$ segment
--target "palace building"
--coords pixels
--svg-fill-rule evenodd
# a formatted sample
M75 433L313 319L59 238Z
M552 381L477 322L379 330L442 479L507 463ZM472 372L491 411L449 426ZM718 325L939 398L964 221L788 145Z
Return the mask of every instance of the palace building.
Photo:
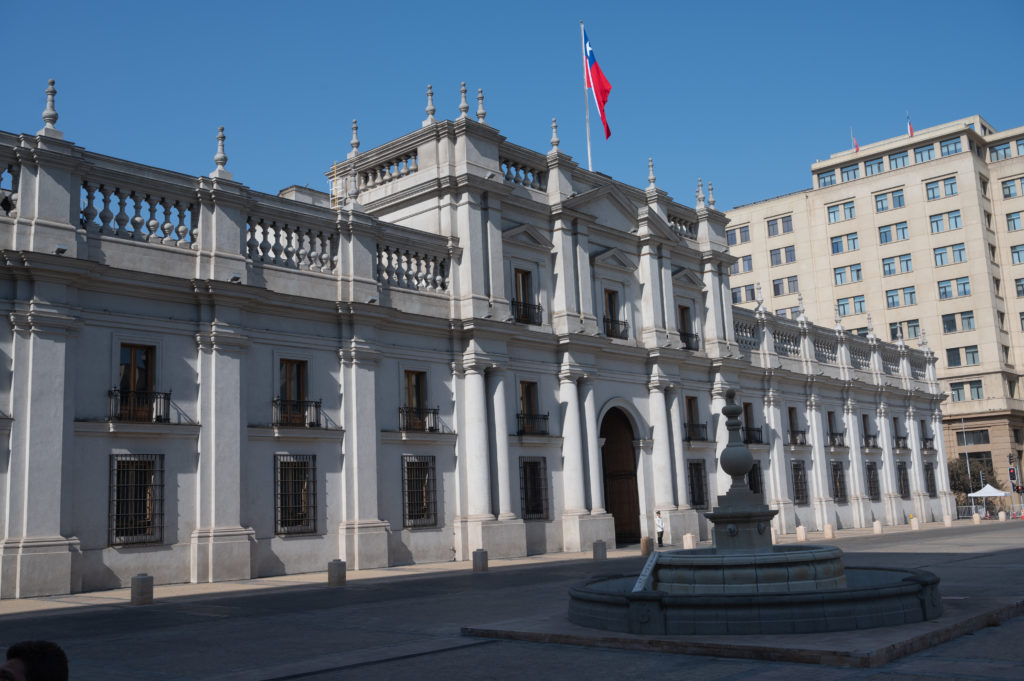
M678 203L657 185L652 163L648 186L639 189L583 169L561 150L554 121L550 150L536 151L512 144L487 122L481 92L475 117L463 97L455 120L437 120L431 95L422 127L371 150L360 150L355 124L349 157L328 169L329 194L292 186L273 196L249 189L228 172L223 130L209 175L186 175L92 152L63 138L51 81L43 127L37 134L0 133L0 300L9 323L0 325L3 379L0 383L0 494L0 596L7 598L117 587L144 571L159 583L216 581L320 570L339 557L352 569L469 558L480 547L496 558L588 549L596 539L619 545L653 535L654 511L661 510L668 544L680 545L685 532L707 539L706 512L731 481L716 464L727 438L720 411L730 387L743 407L744 437L757 461L746 483L778 511L775 532L906 523L911 515L930 523L954 512L945 463L940 390L932 351L832 327L732 305L726 217L699 182L693 206Z

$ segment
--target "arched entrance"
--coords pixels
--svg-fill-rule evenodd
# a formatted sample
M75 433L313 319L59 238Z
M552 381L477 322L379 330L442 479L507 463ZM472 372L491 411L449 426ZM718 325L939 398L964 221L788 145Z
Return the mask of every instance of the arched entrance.
M634 434L630 421L621 409L612 408L605 415L601 423L600 436L604 441L601 452L603 466L606 509L613 515L617 544L639 543L641 536L639 512L639 501L636 469L637 465L634 447Z

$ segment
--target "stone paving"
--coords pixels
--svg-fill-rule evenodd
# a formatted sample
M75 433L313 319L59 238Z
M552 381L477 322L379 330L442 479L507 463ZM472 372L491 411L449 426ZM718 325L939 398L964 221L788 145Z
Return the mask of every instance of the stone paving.
M447 563L350 572L347 587L327 588L325 573L261 579L244 582L156 587L153 606L130 606L128 589L0 603L0 644L33 637L58 641L70 655L73 679L196 679L211 680L356 679L510 679L530 676L532 681L573 678L720 679L793 679L1006 680L1024 677L1018 644L1024 633L1024 617L1016 617L870 669L601 647L605 632L583 632L577 646L463 636L464 627L518 632L552 625L557 633L575 631L564 618L567 587L599 574L638 572L643 561L635 547L610 551L608 561L594 562L585 554L554 554L507 561L492 560L487 573L472 573L468 563ZM844 549L848 564L927 568L940 574L947 613L932 627L947 632L977 615L1015 607L1024 602L1024 521L986 522L977 527L959 521L951 530L932 523L913 533L903 528L888 528L882 537L861 531L840 531L831 543ZM880 650L907 636L902 631L876 630L804 636L798 644L828 660L834 651ZM775 645L755 637L721 637L716 642L733 648L722 653L732 655ZM810 542L827 543L812 532Z

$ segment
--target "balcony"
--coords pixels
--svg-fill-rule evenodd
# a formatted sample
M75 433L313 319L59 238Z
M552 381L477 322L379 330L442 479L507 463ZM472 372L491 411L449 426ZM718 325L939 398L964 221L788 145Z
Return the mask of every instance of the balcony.
M171 392L125 391L113 389L108 392L109 406L109 420L114 421L145 423L168 423Z
M321 400L314 401L302 400L284 400L276 397L273 401L273 410L272 425L280 427L296 427L317 428L321 427Z
M745 427L741 429L744 444L764 444L763 432L762 428L751 428Z
M685 437L686 441L708 441L706 424L702 423L685 423Z
M908 440L907 436L900 436L896 435L898 436L894 436L894 447L897 449L908 449Z
M628 323L611 317L604 317L604 333L606 337L621 339L628 339Z
M680 332L679 335L681 340L686 348L690 350L700 350L700 338L698 334L692 333Z
M430 409L410 407L399 407L399 430L404 431L435 432L439 432L438 421L438 408Z
M934 438L930 437L922 438L922 445L921 443L922 450L927 450L931 451L935 450L934 442Z
M808 444L806 431L802 430L790 430L788 434L788 444L791 445L805 446Z
M523 324L538 325L542 324L542 306L526 303L520 301L512 300L510 303L510 309L512 316L514 322Z
M828 432L828 442L829 446L834 447L846 447L845 438L845 434L841 432Z
M549 414L537 414L517 413L517 435L547 435L549 432L548 422L549 418Z
M863 436L864 442L864 447L871 449L878 449L879 447L878 438L877 434L866 434Z

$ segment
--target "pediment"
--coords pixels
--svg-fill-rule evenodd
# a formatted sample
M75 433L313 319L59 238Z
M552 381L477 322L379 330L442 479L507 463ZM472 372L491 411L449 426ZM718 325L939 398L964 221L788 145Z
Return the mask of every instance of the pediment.
M687 286L691 286L703 290L705 286L702 278L695 272L691 269L685 267L681 267L673 272L673 282Z
M601 253L592 257L593 264L631 272L637 270L637 265L634 263L632 258L620 250L615 248L609 248Z
M504 230L502 234L503 241L512 244L520 245L525 247L550 251L553 247L553 243L542 231L535 227L527 224L517 224L507 227L503 226Z
M614 185L604 185L571 198L563 202L566 208L579 211L592 216L597 223L609 226L614 226L625 221L630 232L635 229L638 216L638 206Z

